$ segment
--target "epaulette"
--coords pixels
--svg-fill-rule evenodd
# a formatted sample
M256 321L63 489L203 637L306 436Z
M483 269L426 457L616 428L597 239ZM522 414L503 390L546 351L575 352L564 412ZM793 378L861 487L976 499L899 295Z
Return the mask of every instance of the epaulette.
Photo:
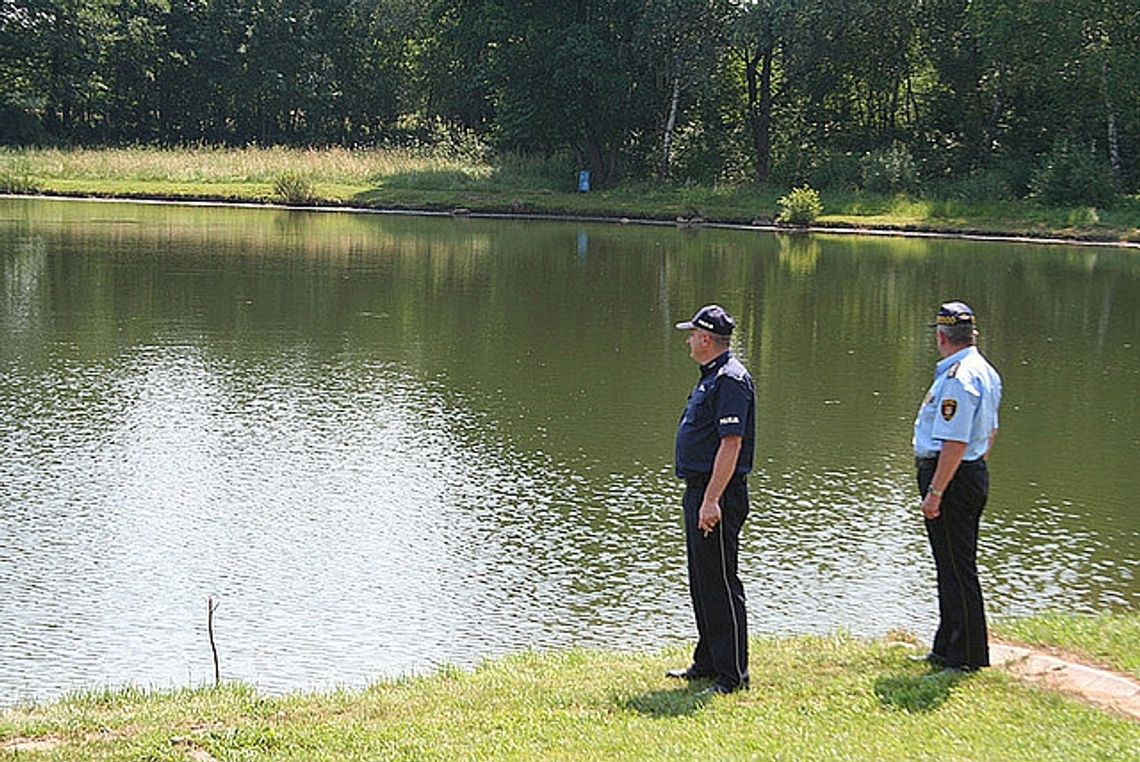
M954 378L957 372L961 365L961 360L952 365L947 374L947 378Z

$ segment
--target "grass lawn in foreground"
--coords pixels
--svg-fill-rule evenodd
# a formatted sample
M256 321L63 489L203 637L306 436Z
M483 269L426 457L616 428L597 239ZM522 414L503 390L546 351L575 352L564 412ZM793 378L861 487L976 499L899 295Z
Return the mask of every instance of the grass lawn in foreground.
M242 685L173 693L111 692L78 696L43 707L11 710L0 716L0 748L37 738L47 750L42 758L61 760L182 760L204 752L218 760L536 759L677 760L720 759L811 760L1137 760L1140 753L1140 724L1021 683L995 669L956 679L936 674L905 659L911 648L839 636L752 640L752 690L725 697L702 697L695 688L665 679L663 670L686 663L687 647L646 655L578 651L519 655L486 663L473 670L445 669L436 674L378 684L362 691L268 698Z

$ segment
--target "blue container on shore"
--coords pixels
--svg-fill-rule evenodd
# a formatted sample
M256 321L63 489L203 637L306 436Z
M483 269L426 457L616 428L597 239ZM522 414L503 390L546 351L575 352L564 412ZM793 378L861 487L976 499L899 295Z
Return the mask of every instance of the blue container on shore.
M578 188L579 192L588 192L590 189L590 170L580 170L578 176Z

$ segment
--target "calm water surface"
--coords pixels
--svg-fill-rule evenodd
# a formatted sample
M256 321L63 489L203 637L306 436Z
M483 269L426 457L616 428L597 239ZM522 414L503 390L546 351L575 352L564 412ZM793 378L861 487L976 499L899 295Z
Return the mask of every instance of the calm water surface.
M98 686L178 687L212 681L206 598L221 601L214 620L223 676L272 692L347 686L531 648L650 648L691 638L677 482L671 475L672 434L696 372L674 323L714 299L739 317L737 351L752 368L759 396L757 469L741 561L754 634L847 630L870 637L900 627L928 638L935 614L933 571L918 512L908 443L914 414L937 359L925 322L939 301L961 297L982 315L982 347L1005 377L1006 393L980 552L990 614L1009 617L1049 609L1095 612L1140 605L1140 524L1135 507L1140 454L1140 254L1106 249L573 224L0 199L0 705Z

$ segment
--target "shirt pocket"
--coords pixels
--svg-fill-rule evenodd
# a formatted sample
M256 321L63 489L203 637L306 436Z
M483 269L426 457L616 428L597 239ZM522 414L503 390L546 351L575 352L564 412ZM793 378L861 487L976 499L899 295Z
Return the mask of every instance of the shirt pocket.
M684 416L684 421L690 424L699 421L707 419L710 415L709 410L710 401L712 397L710 384L701 384L694 388L690 395Z

